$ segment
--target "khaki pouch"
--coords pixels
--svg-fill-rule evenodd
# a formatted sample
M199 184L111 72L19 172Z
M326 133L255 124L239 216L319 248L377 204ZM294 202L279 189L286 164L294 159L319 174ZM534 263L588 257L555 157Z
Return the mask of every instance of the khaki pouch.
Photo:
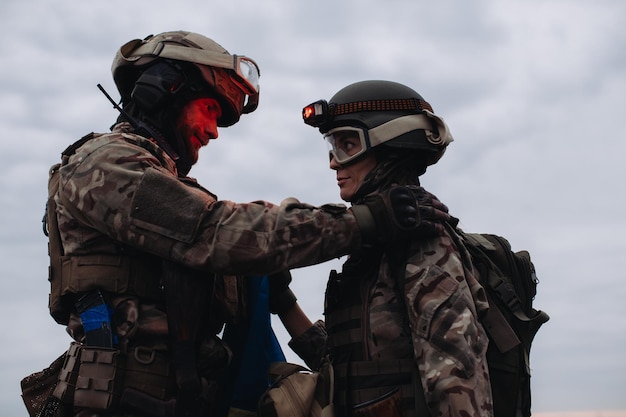
M114 408L118 403L123 379L124 359L119 350L96 347L83 346L80 353L80 363L75 387L73 404L77 407L81 407L96 410L106 410Z
M72 342L65 356L59 373L58 374L58 380L53 392L52 395L64 404L73 404L75 386L78 373L81 345L75 342Z
M400 404L401 398L400 391L397 389L391 392L371 401L353 407L352 417L401 417Z

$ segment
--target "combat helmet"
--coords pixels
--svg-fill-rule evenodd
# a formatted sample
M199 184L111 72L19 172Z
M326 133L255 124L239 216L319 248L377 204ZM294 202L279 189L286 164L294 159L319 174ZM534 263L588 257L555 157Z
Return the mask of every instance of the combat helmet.
M369 80L351 84L338 91L329 101L320 100L303 108L302 115L305 123L318 128L330 146L330 153L339 164L346 164L355 160L373 148L381 146L424 151L428 156L426 160L427 165L432 165L440 159L448 145L453 139L446 124L441 117L435 115L429 103L424 100L422 96L412 89L400 83L380 80ZM336 144L335 133L352 130L359 134L360 144L359 151L352 153L347 153Z
M144 39L134 39L123 45L117 52L112 64L112 70L114 81L121 96L123 106L133 101L145 111L156 112L161 107L183 94L200 93L205 89L213 94L222 106L222 115L218 121L218 126L223 127L229 126L237 122L242 114L250 113L257 108L259 96L259 68L253 60L241 55L232 55L220 45L211 39L195 33L184 31L173 31L149 36Z

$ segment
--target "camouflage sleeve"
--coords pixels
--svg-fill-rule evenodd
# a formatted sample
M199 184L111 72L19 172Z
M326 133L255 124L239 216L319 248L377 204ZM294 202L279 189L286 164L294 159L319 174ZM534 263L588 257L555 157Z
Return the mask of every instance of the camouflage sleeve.
M420 247L407 264L406 294L415 355L420 371L427 401L432 407L432 414L444 417L463 415L477 417L491 417L493 412L490 383L486 358L488 342L487 336L479 320L471 289L465 277L470 273L463 265L449 237L445 236L420 243Z
M319 369L322 360L326 353L326 344L327 336L325 324L322 320L318 320L306 331L302 334L294 338L289 341L289 346L307 365L310 369L315 370Z
M343 206L312 207L290 198L279 205L261 201L244 204L217 200L211 193L194 183L181 181L146 144L131 136L117 134L94 139L79 149L61 169L62 183L59 194L59 219L65 246L70 254L90 245L96 245L103 235L114 241L191 267L223 273L269 273L317 263L345 254L357 245L360 238L354 216Z

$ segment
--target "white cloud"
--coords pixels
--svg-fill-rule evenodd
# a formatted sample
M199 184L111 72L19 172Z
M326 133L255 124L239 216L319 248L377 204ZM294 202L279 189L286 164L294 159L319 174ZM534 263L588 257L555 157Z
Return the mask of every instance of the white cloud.
M507 236L515 248L531 250L541 281L536 303L553 317L538 334L532 356L535 411L625 409L622 387L626 386L624 286L623 258L626 204L623 189L626 127L622 124L626 86L623 23L626 5L613 1L494 1L426 3L399 0L323 2L307 5L285 0L224 2L218 6L197 0L174 3L157 0L149 3L114 0L103 2L4 1L0 7L0 22L5 30L0 71L0 151L4 157L0 188L0 321L3 331L0 409L13 416L26 415L19 396L19 378L50 364L70 341L47 315L46 246L40 230L48 168L66 145L92 130L105 131L117 115L95 86L101 82L114 98L118 96L110 77L110 63L117 48L126 41L166 30L187 29L211 36L232 52L249 55L261 65L261 107L238 124L220 132L220 138L203 150L200 163L192 172L202 184L225 199L248 201L261 198L276 202L291 195L316 204L339 200L324 145L316 130L301 123L301 106L333 94L348 83L370 78L384 78L406 83L422 94L447 121L456 139L442 160L425 175L423 183L449 205L467 230L495 232ZM308 313L319 319L328 269L341 267L337 261L294 271L294 288ZM594 417L619 417L599 411ZM286 334L277 326L283 342Z

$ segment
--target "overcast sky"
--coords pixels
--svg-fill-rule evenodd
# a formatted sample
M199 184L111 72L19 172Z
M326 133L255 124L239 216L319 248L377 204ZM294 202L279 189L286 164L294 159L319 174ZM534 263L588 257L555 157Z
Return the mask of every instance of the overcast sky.
M423 185L448 205L467 231L506 235L515 249L530 250L541 282L535 304L552 316L535 339L531 358L534 412L626 409L626 305L624 159L626 151L626 2L605 0L501 0L428 2L419 0L349 0L306 2L287 0L244 1L4 0L0 4L0 25L4 31L0 47L0 154L3 160L0 181L0 370L0 408L3 416L27 416L20 398L19 379L45 367L68 347L70 338L47 314L47 242L41 231L48 170L66 146L90 131L107 131L117 114L95 85L100 82L114 98L119 97L110 75L110 64L118 47L129 40L168 30L188 29L209 36L233 53L251 56L260 64L262 90L259 109L234 126L220 131L220 138L202 151L200 163L190 173L221 198L244 202L261 199L277 202L291 195L313 204L340 201L333 172L328 169L327 150L317 131L301 123L301 107L315 100L329 97L349 83L367 79L385 79L405 83L420 93L448 123L455 139L441 161L423 176ZM321 318L323 294L329 270L341 266L341 260L294 271L294 290L312 319ZM296 360L286 345L285 331L275 326L290 360Z

